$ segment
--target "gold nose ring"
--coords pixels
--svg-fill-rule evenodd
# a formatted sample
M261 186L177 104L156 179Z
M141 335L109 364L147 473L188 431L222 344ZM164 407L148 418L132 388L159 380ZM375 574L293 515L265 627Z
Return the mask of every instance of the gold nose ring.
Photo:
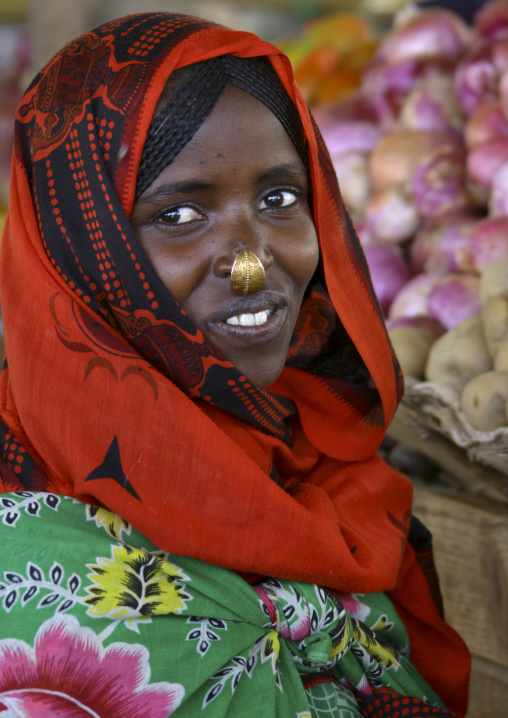
M234 294L239 295L245 295L258 292L263 288L265 279L265 270L259 258L252 252L244 248L238 254L232 266L231 273L231 289Z

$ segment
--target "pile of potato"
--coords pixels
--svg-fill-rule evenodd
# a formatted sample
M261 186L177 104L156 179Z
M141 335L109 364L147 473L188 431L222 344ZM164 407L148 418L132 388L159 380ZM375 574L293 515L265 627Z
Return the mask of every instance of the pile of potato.
M421 373L426 381L443 383L454 391L464 415L473 428L479 431L488 432L508 425L508 256L490 264L484 271L480 280L480 295L483 309L479 316L467 319L437 338L429 330L413 327L400 327L391 331L391 338L405 374L416 376Z

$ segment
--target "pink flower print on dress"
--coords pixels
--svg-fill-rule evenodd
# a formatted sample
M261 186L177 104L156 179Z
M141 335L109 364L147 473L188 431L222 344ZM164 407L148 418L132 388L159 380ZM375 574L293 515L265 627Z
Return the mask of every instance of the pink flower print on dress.
M336 597L342 604L351 617L365 623L371 611L370 607L359 600L357 594L342 594L337 592L333 592Z
M24 641L12 638L0 639L0 715L12 718L27 716L35 718L80 718L103 716L110 718L165 718L176 710L182 702L184 691L183 685L164 682L150 684L149 652L143 645L115 642L104 648L99 638L90 628L82 627L73 616L60 616L46 621L37 631L33 648Z

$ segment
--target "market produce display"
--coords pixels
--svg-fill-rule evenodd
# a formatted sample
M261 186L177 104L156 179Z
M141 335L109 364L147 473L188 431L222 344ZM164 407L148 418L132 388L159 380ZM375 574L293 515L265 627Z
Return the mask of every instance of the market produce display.
M349 95L360 86L365 68L371 61L377 48L378 43L368 22L357 14L337 12L309 20L305 25L299 37L277 43L290 59L296 79L308 102L312 106L338 101Z
M316 103L312 108L328 146L342 189L361 238L378 298L395 348L407 377L445 387L463 421L475 431L490 432L508 425L508 115L508 0L493 0L479 11L470 27L455 13L443 8L410 7L399 14L364 71L360 87L338 103Z

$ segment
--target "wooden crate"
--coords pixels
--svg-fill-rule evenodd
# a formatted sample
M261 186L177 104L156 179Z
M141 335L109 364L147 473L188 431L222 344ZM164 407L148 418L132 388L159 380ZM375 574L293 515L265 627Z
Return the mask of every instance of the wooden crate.
M415 486L414 512L433 534L435 558L441 584L447 621L460 633L470 649L473 657L468 718L504 718L508 712L508 508L503 504L480 497L437 492L425 487Z
M465 640L473 656L468 718L503 718L508 715L508 431L502 430L483 437L468 426L455 400L447 395L443 387L426 383L410 383L388 433L397 446L421 454L437 466L438 472L431 484L413 476L415 486L414 513L429 529L433 536L435 560L440 579L447 620Z

